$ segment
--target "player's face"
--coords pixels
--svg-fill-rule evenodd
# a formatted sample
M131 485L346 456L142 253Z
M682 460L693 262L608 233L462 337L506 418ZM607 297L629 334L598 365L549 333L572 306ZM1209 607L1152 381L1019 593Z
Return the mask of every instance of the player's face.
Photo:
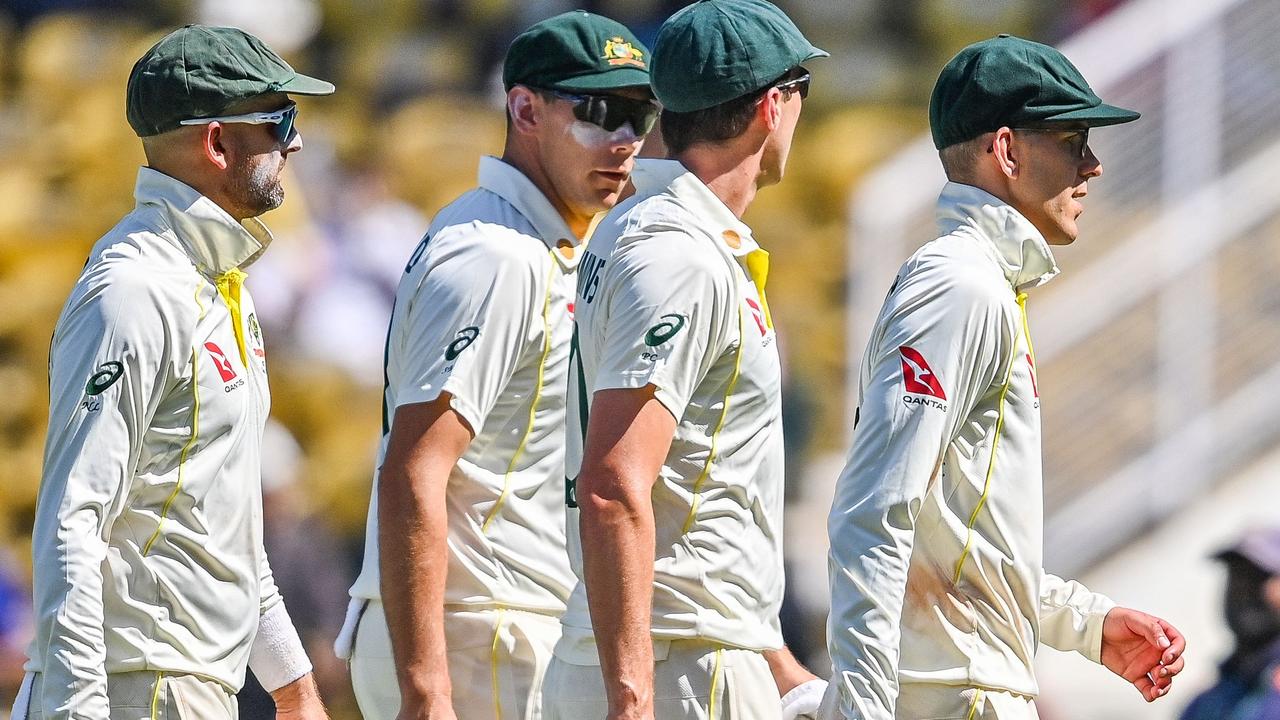
M574 116L574 102L553 96L546 103L547 122L540 127L542 134L540 141L543 166L560 199L574 215L588 217L611 208L622 198L634 165L634 158L645 138L628 121L612 131ZM649 100L651 96L645 88L620 88L606 94L637 100Z
M1087 193L1087 181L1102 174L1102 164L1088 145L1088 130L1084 127L1065 127L1059 130L1019 129L1014 131L1017 144L1020 148L1019 175L1011 187L1015 200L1013 205L1031 221L1051 245L1067 245L1078 237L1078 218L1085 211L1082 201Z
M245 217L254 217L279 207L283 202L285 194L281 176L289 154L302 148L301 134L295 129L286 140L277 139L275 126L268 124L229 123L223 126L223 136L228 155L227 182L227 194ZM288 103L288 97L282 93L274 93L253 99L235 107L235 113L265 112L279 109Z

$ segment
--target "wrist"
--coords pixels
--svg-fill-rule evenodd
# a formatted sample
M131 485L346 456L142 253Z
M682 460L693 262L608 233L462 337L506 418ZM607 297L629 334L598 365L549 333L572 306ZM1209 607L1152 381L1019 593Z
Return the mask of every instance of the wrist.
M322 702L312 674L308 673L299 678L270 692L273 701L278 711L286 711L310 706Z

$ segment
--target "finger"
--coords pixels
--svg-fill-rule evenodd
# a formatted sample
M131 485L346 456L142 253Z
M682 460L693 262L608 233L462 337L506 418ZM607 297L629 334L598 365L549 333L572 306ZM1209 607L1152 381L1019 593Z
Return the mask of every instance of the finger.
M1150 678L1146 676L1144 676L1133 682L1134 686L1142 695L1147 702L1151 702L1156 699L1158 691Z
M1136 623L1138 627L1136 628L1143 637L1145 637L1150 644L1162 650L1166 650L1171 647L1172 643L1167 636L1161 622L1158 618L1147 616Z
M1163 620L1156 620L1161 626L1167 638L1170 638L1170 645L1163 654L1162 661L1167 665L1172 663L1184 653L1186 644L1185 637L1174 627Z
M1185 666L1185 658L1179 655L1173 662L1165 664L1161 669L1161 673L1160 674L1171 678L1181 672Z

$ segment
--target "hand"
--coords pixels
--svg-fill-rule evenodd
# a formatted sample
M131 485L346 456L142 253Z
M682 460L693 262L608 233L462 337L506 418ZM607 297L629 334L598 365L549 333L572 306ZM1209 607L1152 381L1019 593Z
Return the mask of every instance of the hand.
M271 693L276 709L276 720L330 720L322 701L312 675L309 673Z
M409 698L403 698L400 711L397 716L397 720L457 720L453 708L450 694L431 694L423 697Z
M1162 619L1128 608L1117 607L1110 610L1104 619L1101 659L1104 666L1133 684L1147 702L1153 702L1168 693L1173 679L1184 667L1185 640L1177 630Z

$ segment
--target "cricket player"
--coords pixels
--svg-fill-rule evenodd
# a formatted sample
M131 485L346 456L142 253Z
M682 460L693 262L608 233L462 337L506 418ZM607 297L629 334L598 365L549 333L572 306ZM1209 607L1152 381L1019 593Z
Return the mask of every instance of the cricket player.
M356 696L365 718L510 720L538 718L542 680L573 579L566 552L563 476L566 386L579 251L595 216L619 202L643 138L658 116L649 86L649 51L621 23L577 10L537 23L514 40L503 63L509 128L502 158L482 158L478 186L441 211L404 268L387 341L384 434L370 509L363 571L351 591L353 602L338 654L349 655Z
M1025 308L1027 293L1058 273L1051 247L1073 243L1089 181L1101 175L1103 166L1087 144L1090 128L1136 121L1138 113L1104 104L1065 56L1045 45L1003 35L965 48L943 68L931 97L931 131L949 181L937 202L938 238L924 245L901 267L873 329L863 363L852 450L838 484L829 522L832 607L827 635L835 672L823 707L824 717L863 720L902 718L1036 718L1033 661L1040 642L1103 663L1152 701L1164 695L1183 664L1184 639L1170 624L1042 571L1041 430L1035 359Z
M13 717L39 719L236 718L236 698L247 664L276 701L279 718L322 718L326 716L310 674L311 667L272 578L262 542L261 441L270 403L263 340L243 271L268 247L272 236L256 217L279 206L285 197L280 177L288 156L303 147L290 94L328 95L332 84L299 74L258 39L237 29L191 25L167 35L135 64L127 84L127 119L142 142L147 162L136 178L136 208L95 244L55 327L50 353L50 412L44 465L32 538L36 632Z
M572 593L545 686L545 720L593 718L780 718L783 712L780 694L788 694L788 717L816 708L822 685L784 650L777 616L783 593L782 532L783 462L778 349L764 290L769 258L740 219L760 188L779 182L811 77L801 63L828 54L812 45L780 9L762 0L702 0L679 11L663 24L655 46L652 85L664 107L661 128L671 159L640 160L632 177L638 193L610 213L597 230L580 267L570 377L569 464L570 548L579 581Z

